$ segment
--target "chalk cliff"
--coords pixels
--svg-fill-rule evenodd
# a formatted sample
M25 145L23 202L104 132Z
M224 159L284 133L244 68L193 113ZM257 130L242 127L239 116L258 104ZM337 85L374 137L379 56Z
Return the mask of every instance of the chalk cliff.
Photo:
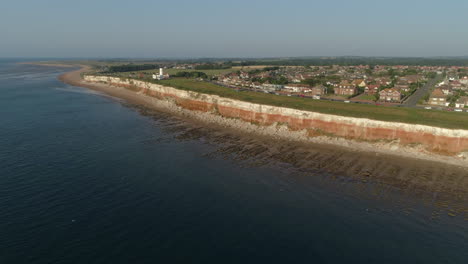
M184 109L194 111L201 114L232 119L236 120L233 124L240 120L251 123L258 127L278 127L287 128L288 133L293 136L306 137L311 139L327 137L332 142L343 141L363 142L390 149L395 147L410 148L420 153L434 153L441 155L456 157L462 160L467 159L468 147L468 131L402 123L380 121L361 118L356 118L325 114L273 106L257 104L222 97L215 95L197 93L137 80L103 76L88 75L84 76L86 82L105 83L114 86L127 88L143 95L150 96L175 105Z

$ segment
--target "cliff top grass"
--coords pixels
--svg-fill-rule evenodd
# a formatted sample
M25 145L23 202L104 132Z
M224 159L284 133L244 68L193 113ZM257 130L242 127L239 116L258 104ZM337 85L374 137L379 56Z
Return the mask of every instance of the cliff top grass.
M236 71L235 69L231 68L227 69L220 69L206 70L184 69L165 69L164 71L169 74L172 75L174 75L179 72L203 72L209 76L219 75L221 74L225 74Z
M238 69L231 68L225 69L202 69L198 70L192 69L174 69L170 68L172 69L164 69L164 73L168 73L170 75L174 75L180 72L203 72L209 76L211 77L216 75L225 74L237 71ZM125 78L132 78L130 77L132 74L147 73L159 73L159 69L153 69L149 70L146 70L132 71L113 73L113 76Z
M241 92L214 84L190 79L178 78L159 81L151 81L159 84L173 87L179 89L221 96L253 103L292 108L302 110L344 116L360 118L366 118L384 121L408 123L455 129L468 129L468 113L464 112L450 112L412 108L394 107L388 107L372 105L316 100L309 98L279 96L270 94L246 91Z

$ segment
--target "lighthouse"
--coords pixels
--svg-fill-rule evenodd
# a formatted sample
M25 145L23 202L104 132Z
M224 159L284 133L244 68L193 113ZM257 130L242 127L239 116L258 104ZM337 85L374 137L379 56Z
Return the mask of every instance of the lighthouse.
M153 79L161 80L165 79L164 73L163 72L163 68L160 68L159 71L159 75L155 74L152 75Z

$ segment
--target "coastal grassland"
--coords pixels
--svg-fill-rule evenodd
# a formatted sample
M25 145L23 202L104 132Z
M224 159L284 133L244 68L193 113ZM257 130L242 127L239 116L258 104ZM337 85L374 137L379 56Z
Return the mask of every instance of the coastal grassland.
M163 85L173 87L178 89L199 92L253 103L292 108L302 110L350 117L365 118L384 121L408 123L455 129L468 129L468 113L446 112L441 111L411 108L387 107L371 105L325 101L307 98L280 96L263 93L244 91L240 92L236 90L205 82L192 79L180 78L174 78L166 80L152 82Z
M362 95L355 97L352 99L367 100L371 101L375 100L375 96L371 95L362 94Z
M232 69L236 71L239 70L248 71L262 69L268 67L275 67L275 65L250 65L246 66L233 66ZM294 66L282 65L279 67L290 68L303 68L303 66Z
M224 74L236 71L235 69L231 68L227 69L220 69L206 70L184 69L164 69L164 73L168 73L170 75L174 75L178 73L179 72L203 72L208 75L206 76L212 77L216 75ZM159 73L159 69L154 69L150 70L132 71L115 73L111 74L114 76L127 78L131 78L132 75L137 74L143 73L144 74L148 74Z
M174 75L179 72L203 72L209 76L210 77L217 75L225 74L236 71L236 69L230 68L226 69L218 69L206 70L200 69L202 70L190 69L165 69L165 72L169 74L170 75Z

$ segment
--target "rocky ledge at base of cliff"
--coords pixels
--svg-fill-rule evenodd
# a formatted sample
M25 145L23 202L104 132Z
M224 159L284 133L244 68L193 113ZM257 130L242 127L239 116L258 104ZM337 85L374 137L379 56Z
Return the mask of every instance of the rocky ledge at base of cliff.
M123 89L145 98L155 108L208 123L215 124L251 133L283 139L341 146L361 151L368 151L436 161L441 161L461 166L468 167L468 130L448 129L428 126L389 122L324 114L274 106L256 104L222 97L215 95L203 94L136 80L124 79L113 77L87 75L83 78L88 85L94 84L109 85L117 89Z

